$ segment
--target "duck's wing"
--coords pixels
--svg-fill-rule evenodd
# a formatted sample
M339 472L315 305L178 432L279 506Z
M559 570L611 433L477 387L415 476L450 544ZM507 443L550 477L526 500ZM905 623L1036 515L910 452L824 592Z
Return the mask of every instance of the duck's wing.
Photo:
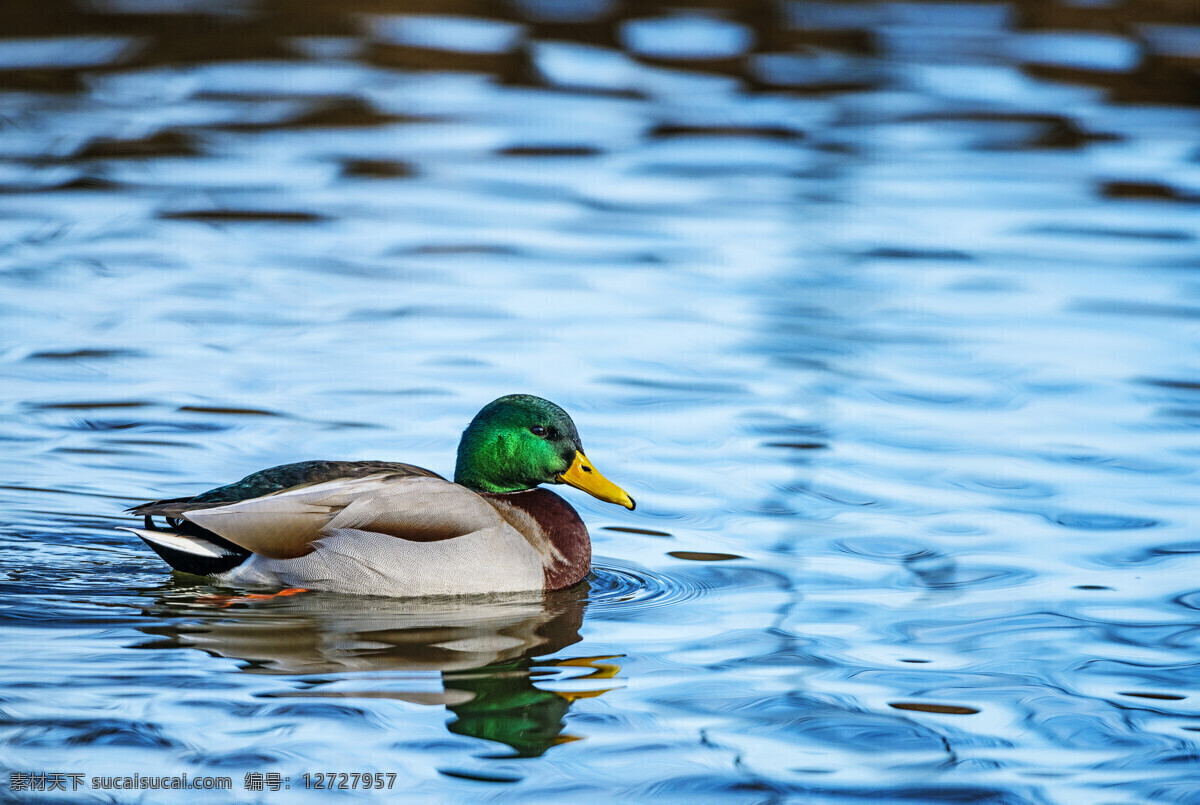
M129 508L129 512L137 515L182 518L185 512L220 506L253 499L301 487L342 480L350 480L379 475L399 477L425 477L442 478L438 474L418 466L396 462L372 461L330 461L314 460L276 466L253 473L233 483L215 488L195 496L155 501Z
M422 542L446 540L506 525L497 511L475 492L431 474L415 475L382 471L357 477L342 477L221 505L205 505L195 508L184 507L178 515L253 553L270 558L287 559L308 555L325 535L348 529L372 532L406 540Z

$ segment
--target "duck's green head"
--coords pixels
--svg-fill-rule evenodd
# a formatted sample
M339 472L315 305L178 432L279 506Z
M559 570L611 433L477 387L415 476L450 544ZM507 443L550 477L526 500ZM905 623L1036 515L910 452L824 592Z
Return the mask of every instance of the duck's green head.
M527 490L543 483L566 483L581 489L600 499L634 509L635 503L628 494L602 476L585 456L576 427L567 413L554 403L532 395L509 395L490 402L478 413L464 432L458 448L455 482L478 492L500 493Z

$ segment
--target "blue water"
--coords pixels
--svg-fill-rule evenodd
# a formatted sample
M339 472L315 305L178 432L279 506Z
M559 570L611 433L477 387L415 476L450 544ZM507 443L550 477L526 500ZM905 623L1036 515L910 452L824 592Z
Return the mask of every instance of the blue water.
M42 0L0 8L0 783L1 798L33 802L616 801L865 803L882 801L1112 804L1200 802L1200 280L1200 30L1187 3L705 3L705 9L593 2L454 3L406 17L375 3L254 3L237 0ZM403 460L449 474L459 433L483 402L513 391L544 395L571 411L596 466L640 502L633 513L566 491L591 528L597 559L585 586L552 595L417 602L311 593L268 599L174 575L123 526L126 505L200 491L274 464L311 458ZM225 793L93 790L92 776L229 776ZM313 774L393 773L390 790L315 791ZM82 773L79 791L19 792L12 774ZM262 773L290 790L247 790L247 776Z

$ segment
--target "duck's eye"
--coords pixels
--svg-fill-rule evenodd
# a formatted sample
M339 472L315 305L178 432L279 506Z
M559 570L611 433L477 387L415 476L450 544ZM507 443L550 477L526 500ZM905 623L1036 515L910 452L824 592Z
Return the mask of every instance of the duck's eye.
M530 428L530 430L535 436L542 437L546 436L547 432L545 428L539 425Z

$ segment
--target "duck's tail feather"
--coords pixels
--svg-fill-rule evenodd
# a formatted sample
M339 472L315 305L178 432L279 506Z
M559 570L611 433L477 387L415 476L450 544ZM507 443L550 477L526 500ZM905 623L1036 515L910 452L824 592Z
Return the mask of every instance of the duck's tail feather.
M124 527L120 529L135 533L175 570L198 575L212 575L222 573L237 567L250 556L250 552L214 535L191 535L159 530Z

